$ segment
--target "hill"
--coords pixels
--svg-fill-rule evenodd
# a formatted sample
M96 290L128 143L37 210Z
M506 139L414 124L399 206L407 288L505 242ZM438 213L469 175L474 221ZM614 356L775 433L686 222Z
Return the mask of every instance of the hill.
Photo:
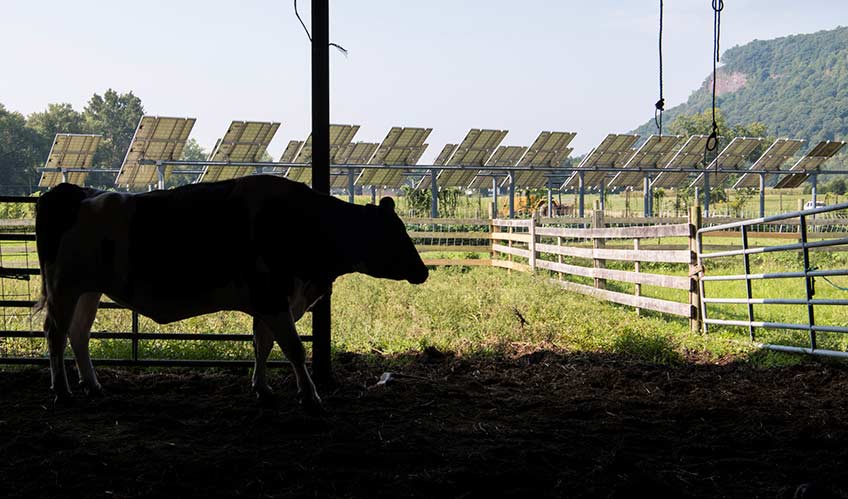
M814 144L821 140L845 140L848 136L848 27L840 27L832 30L783 37L771 40L756 40L744 45L731 48L722 55L717 81L717 103L730 125L757 122L767 124L769 135L805 139ZM711 106L712 75L708 75L701 87L693 92L686 102L667 110L663 121L669 124L678 116L700 113ZM657 132L652 119L632 132L645 136Z

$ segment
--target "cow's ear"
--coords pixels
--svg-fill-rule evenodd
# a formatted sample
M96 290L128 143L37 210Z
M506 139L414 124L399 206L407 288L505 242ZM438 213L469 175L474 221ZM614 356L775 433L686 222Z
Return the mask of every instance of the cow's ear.
M383 197L379 202L379 206L384 209L391 210L393 213L395 209L395 204L393 199L390 197Z

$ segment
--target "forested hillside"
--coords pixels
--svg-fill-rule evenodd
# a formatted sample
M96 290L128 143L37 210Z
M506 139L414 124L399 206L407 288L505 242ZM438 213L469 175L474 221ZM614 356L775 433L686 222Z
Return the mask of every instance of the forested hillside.
M813 143L827 139L848 140L848 26L810 34L795 35L764 41L756 40L745 45L731 48L722 54L717 84L717 103L729 125L760 122L767 126L769 135L805 139ZM687 102L667 110L664 117L665 123L671 123L676 116L700 113L711 105L712 76L710 75L699 89L692 93ZM652 119L634 131L644 136L657 132Z

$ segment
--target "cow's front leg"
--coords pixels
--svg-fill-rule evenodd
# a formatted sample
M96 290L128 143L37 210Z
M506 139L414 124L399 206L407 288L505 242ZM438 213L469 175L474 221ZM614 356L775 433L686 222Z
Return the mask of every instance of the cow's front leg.
M287 358L292 364L295 374L298 390L298 396L306 411L313 414L321 411L321 401L309 374L306 368L306 357L305 350L299 337L290 311L287 311L273 315L264 315L258 318L266 326L272 331L273 335Z
M274 334L266 324L258 318L254 318L253 323L253 344L255 356L255 364L252 379L252 386L255 393L260 402L264 405L273 405L275 401L273 396L273 392L267 382L266 371L266 362L274 343Z
M102 388L97 378L90 356L89 349L90 331L97 312L101 296L101 293L84 293L78 300L73 315L69 330L70 341L80 376L80 384L88 395L98 395L102 394Z

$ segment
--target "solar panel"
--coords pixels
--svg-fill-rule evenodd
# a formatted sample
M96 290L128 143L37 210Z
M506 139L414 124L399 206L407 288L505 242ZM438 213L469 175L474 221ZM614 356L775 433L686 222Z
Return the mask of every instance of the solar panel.
M485 165L489 167L511 167L517 165L528 149L526 146L499 146L488 160ZM469 184L467 188L486 188L491 187L493 171L489 170L481 170L475 176ZM496 173L502 175L505 173L501 171Z
M804 142L804 140L781 138L775 141L754 163L749 170L753 171L769 171L778 170L791 158L796 154ZM759 186L759 174L746 173L742 175L733 187L734 189L755 187Z
M435 160L433 165L440 166L445 164L450 157L451 157L458 147L458 144L446 144Z
M637 169L644 168L656 168L667 164L681 148L683 144L683 136L663 136L651 135L648 139L622 167L626 170L634 170L618 172L608 184L609 187L623 186L632 187L642 184L645 174Z
M478 129L471 129L450 158L444 165L449 166L459 166L466 167L483 166L508 133L508 130ZM442 170L438 176L438 182L440 186L453 186L466 187L477 173L478 169L469 168L464 170ZM429 177L425 177L425 181L429 184Z
M704 151L709 137L705 135L692 135L687 140L683 147L678 150L668 163L659 166L666 168L695 168L703 164L704 156ZM691 174L687 172L661 172L655 176L650 187L673 188L679 188Z
M183 118L148 116L143 116L139 122L128 151L115 182L118 186L145 187L158 183L158 175L156 166L151 164L139 164L141 160L165 161L172 160L178 160L181 156L186 142L196 120L192 118ZM166 178L170 170L166 169Z
M330 161L333 162L333 159L340 149L350 143L360 127L357 125L344 125L330 124ZM300 148L291 163L302 164L312 164L312 134L310 133L306 140ZM286 174L286 178L308 184L312 183L312 171L311 167L293 167L289 168ZM288 144L291 148L292 143Z
M554 132L542 131L527 152L521 159L517 166L530 167L559 168L564 161L574 149L567 147L577 134L572 132ZM529 171L520 171L515 173L515 185L521 187L541 187L548 184L547 174L543 172Z
M638 140L639 135L621 134L610 134L580 162L577 168L608 167L620 167L625 164L636 151L630 147ZM602 171L587 171L584 175L584 186L589 187L599 185L609 172ZM563 187L577 186L579 182L579 176L576 172L563 183Z
M710 180L711 185L718 186L724 182L732 174L721 171L723 169L738 169L751 155L754 151L765 139L761 138L739 137L735 137L716 157L707 167L706 170L711 176ZM693 186L703 183L704 173L700 173L691 184Z
M400 127L392 127L385 138L369 161L370 165L412 166L416 165L427 146L424 142L433 130L429 128ZM356 185L364 185L394 187L399 187L404 182L403 170L399 168L385 169L364 169L356 181Z
M281 124L276 122L233 121L222 139L218 141L210 157L210 161L235 163L242 162L256 162L262 160L269 144ZM227 167L214 167L206 166L200 180L202 182L211 182L244 176L255 172L256 168L251 166Z
M842 149L846 142L842 141L822 141L789 169L793 171L805 172L816 169ZM792 175L788 175L781 178L775 186L775 188L792 188L800 186L809 176L808 172Z
M90 168L96 150L102 137L101 135L83 134L57 133L55 137L45 165L46 168ZM62 182L62 172L42 172L39 183L39 187L52 187ZM67 182L83 186L88 172L68 172L65 176Z
M349 144L339 149L333 160L333 164L346 165L359 165L366 164L371 158L379 145L378 143L358 142ZM348 169L336 168L331 171L331 188L348 188ZM354 169L354 178L356 178L362 169Z

